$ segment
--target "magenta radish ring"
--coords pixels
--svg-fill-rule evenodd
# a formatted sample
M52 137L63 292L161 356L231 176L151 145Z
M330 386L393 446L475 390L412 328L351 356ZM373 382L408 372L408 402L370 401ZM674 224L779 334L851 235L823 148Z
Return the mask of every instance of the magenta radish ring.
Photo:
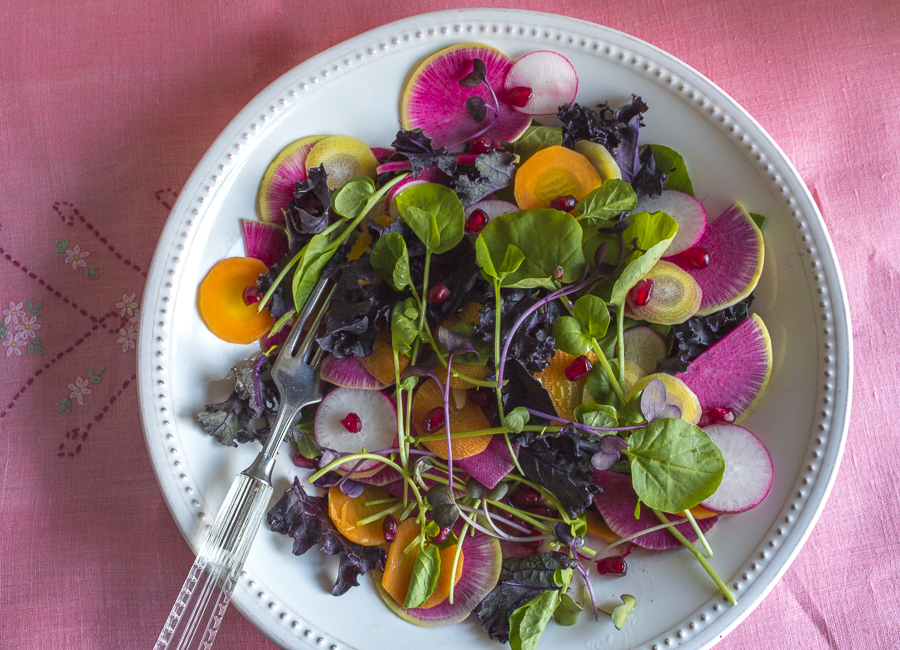
M141 412L148 451L160 488L180 530L195 552L234 475L251 462L252 448L226 449L202 434L193 417L199 406L225 397L220 379L234 362L249 357L254 347L232 346L214 339L201 324L193 304L197 283L216 261L241 252L240 219L255 214L256 189L269 162L288 143L307 134L350 134L373 146L390 143L397 126L401 82L416 62L449 44L476 40L496 47L515 58L533 50L552 49L568 57L579 74L578 101L593 103L641 94L649 104L647 138L678 150L686 159L699 196L711 218L737 198L751 211L767 215L765 268L753 306L769 326L775 357L771 382L760 406L742 423L763 440L772 455L776 472L771 492L757 509L726 517L708 536L716 554L711 561L735 592L739 605L728 607L689 554L631 556L629 563L641 566L624 578L592 580L599 601L610 606L625 592L635 595L638 605L621 633L601 631L605 648L708 648L739 623L770 590L800 549L824 505L836 473L844 443L850 400L852 366L847 303L838 267L824 224L802 180L776 144L745 111L707 79L670 55L625 34L575 19L514 10L452 10L418 16L372 30L311 58L272 83L234 118L206 153L181 191L158 243L143 299L138 378ZM291 556L289 538L260 530L233 599L245 616L276 644L285 648L359 648L387 650L398 645L435 648L497 648L479 626L463 624L436 631L415 627L390 614L368 579L338 601L321 586L332 577L336 564L316 551L301 559ZM541 647L581 647L598 634L597 623L583 619L575 627L548 626ZM283 457L276 468L276 491L285 488L297 470Z

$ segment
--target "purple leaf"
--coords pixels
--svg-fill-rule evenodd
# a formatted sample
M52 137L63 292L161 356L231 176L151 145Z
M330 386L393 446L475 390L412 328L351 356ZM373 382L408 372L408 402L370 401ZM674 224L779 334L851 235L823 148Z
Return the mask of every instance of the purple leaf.
M643 390L640 403L641 412L645 419L650 422L657 418L661 410L666 407L666 390L665 385L662 381L654 379L650 381Z

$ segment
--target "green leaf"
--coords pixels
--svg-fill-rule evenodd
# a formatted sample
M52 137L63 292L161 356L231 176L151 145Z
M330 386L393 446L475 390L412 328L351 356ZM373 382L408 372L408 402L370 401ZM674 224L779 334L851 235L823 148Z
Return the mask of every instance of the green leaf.
M495 269L495 277L500 277L496 270L503 267L501 260L506 260L509 246L514 246L522 253L523 259L520 265L502 280L502 287L531 288L538 287L555 288L559 285L558 270L562 269L562 282L572 282L581 277L584 261L582 250L582 229L573 216L559 211L546 209L534 209L497 216L480 234Z
M308 298L318 280L321 270L333 255L335 248L326 235L320 233L314 236L301 251L300 258L294 273L292 285L292 291L296 308L298 313L302 312Z
M586 353L591 348L592 338L584 334L580 323L574 318L570 316L563 316L558 318L553 324L553 336L557 348L571 355L580 356Z
M637 245L644 253L636 252L631 254L621 274L614 283L609 303L619 306L623 305L629 291L660 259L678 231L678 223L670 216L661 212L651 214L643 212L629 216L630 224L623 233L626 244L636 239Z
M584 608L567 594L562 594L559 604L555 610L553 616L556 623L563 626L570 626L576 623L580 614Z
M493 280L499 281L500 277L492 260L490 252L485 241L480 234L475 243L476 262L481 269L483 275L487 281L493 284Z
M604 428L617 427L618 422L616 409L612 406L604 404L600 404L586 403L575 408L574 413L577 422L588 426Z
M68 245L68 238L63 238L65 239L60 239L55 241L56 251L57 254L61 254L66 252Z
M577 218L580 222L597 222L612 219L623 212L629 212L634 209L638 201L637 196L630 184L620 179L608 179L598 188L589 193L575 206L574 211L580 214Z
M414 565L406 598L403 607L408 608L419 607L430 597L436 588L440 571L440 553L437 546L431 544L419 550Z
M560 593L554 589L544 592L513 612L510 617L510 631L509 642L511 650L535 650L539 640L547 624L560 603Z
M668 513L677 513L695 506L713 494L721 482L725 467L724 456L706 432L684 420L667 418L653 421L645 428L634 431L624 452L631 460L632 483L638 498L649 507Z
M391 327L392 347L400 354L409 355L413 344L418 336L418 327L416 321L419 315L414 299L410 297L395 305L391 314Z
M523 135L512 144L512 151L519 156L519 165L540 150L552 146L562 144L562 129L559 127L548 127L537 124L533 124L526 129Z
M516 433L521 433L528 422L530 418L530 413L522 406L518 406L504 416L502 420L502 425Z
M433 183L425 183L407 188L396 197L397 205L402 217L428 249L437 254L443 253L453 248L461 241L464 234L465 210L455 192L446 186Z
M507 276L515 272L521 266L525 259L524 253L515 245L511 244L508 246L498 273L501 281Z
M406 244L402 236L395 232L389 232L379 238L373 247L370 256L370 261L374 269L397 291L401 291L410 284L409 258Z
M759 214L753 213L749 213L749 215L756 225L760 231L763 231L767 223L768 219L766 216Z
M582 326L583 333L595 339L602 338L607 332L610 320L610 316L606 303L598 297L588 294L578 299L574 304L574 317Z
M624 594L621 596L623 604L616 607L611 614L612 621L617 629L621 630L629 613L633 610L636 604L636 600L632 595Z
M667 174L665 185L665 189L682 191L694 196L694 189L690 177L687 171L686 164L682 156L672 149L666 146L654 144L650 146L653 153L657 169L661 170Z
M370 203L377 193L373 180L366 176L358 176L345 183L334 195L332 201L335 212L347 219L354 219L368 212L370 208Z
M295 442L298 452L304 457L308 459L313 459L319 457L322 453L316 445L312 434L306 431L300 431L299 424L294 427L298 433L295 437Z

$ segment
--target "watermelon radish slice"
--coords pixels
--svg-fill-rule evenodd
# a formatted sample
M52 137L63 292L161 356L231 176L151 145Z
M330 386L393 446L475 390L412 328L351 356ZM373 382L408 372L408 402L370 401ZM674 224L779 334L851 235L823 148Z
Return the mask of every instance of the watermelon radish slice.
M698 268L682 257L674 257L669 260L678 265L694 277L704 294L697 316L705 316L735 304L749 295L755 288L763 270L764 245L761 232L751 217L741 205L735 204L710 223L704 234L696 244L707 252L710 263L704 268Z
M326 395L318 407L314 421L314 436L319 446L343 453L359 453L365 449L373 451L395 448L397 441L397 423L396 406L388 396L380 391L349 388L337 388ZM376 460L366 460L356 470L361 474L368 473L372 474L382 469L383 464ZM348 471L355 466L356 462L348 462L340 466L341 470ZM359 425L357 430L351 425L356 422L350 415L355 415Z
M241 219L241 228L246 256L261 260L267 267L271 267L281 260L288 252L288 237L284 227L274 223L253 220Z
M550 51L536 51L525 55L516 61L509 70L504 85L506 97L516 110L529 115L555 115L561 105L572 103L576 97L578 86L578 78L574 67L568 59L560 54Z
M684 192L673 190L664 190L659 196L653 197L646 196L641 199L636 206L633 213L644 212L652 213L660 211L670 215L678 224L678 231L666 252L665 257L668 258L693 247L700 241L707 227L707 214L701 203L694 197Z
M774 470L771 457L763 443L750 431L742 427L729 424L713 424L703 428L721 451L725 460L725 471L721 483L716 492L700 505L719 513L740 513L756 507L768 494L773 480Z
M634 514L637 502L637 496L633 489L630 476L607 470L594 472L591 481L603 488L602 492L594 497L595 505L610 529L622 538L661 524L661 522L649 508L642 507L639 518L635 519ZM639 546L653 550L663 550L682 547L680 542L666 530L662 529L636 537L633 542ZM691 542L697 541L698 537L688 521L675 527ZM696 520L700 530L705 534L718 520L718 516Z
M484 214L487 220L485 226L498 216L520 211L515 204L505 201L493 199L486 199L477 202L469 206L465 211L465 217L467 221L471 215L475 210L481 210Z
M735 422L741 421L760 399L770 378L772 367L772 354L771 341L766 327L761 318L754 314L693 360L684 372L675 374L696 394L703 412L717 407L730 409L735 416Z
M353 479L363 483L379 486L386 486L390 484L396 484L397 494L402 495L402 486L404 485L402 477L396 470L389 466L385 465L381 469L371 476L360 477L354 474Z
M456 461L456 465L489 489L493 489L500 481L504 477L512 470L515 465L503 436L494 435L484 451L469 457ZM513 449L517 453L519 447L513 444Z
M301 182L307 178L306 159L315 144L327 136L308 136L293 142L284 148L269 165L261 181L258 192L258 207L261 221L281 224L285 222L283 211L288 209L297 182Z
M475 607L493 588L499 579L502 557L499 540L479 532L472 535L466 535L462 543L462 552L464 559L462 574L454 589L454 601L451 605L448 599L433 607L426 609L415 608L406 609L398 605L394 600L383 588L380 575L376 574L374 582L382 599L389 608L401 618L411 623L424 627L443 627L457 623L465 619Z
M500 51L484 45L473 43L464 43L448 47L425 59L412 74L404 89L401 101L401 122L404 129L421 128L425 134L433 139L433 148L456 146L469 140L491 123L486 133L494 142L516 140L529 126L531 119L529 115L517 111L501 97L503 85L513 61ZM459 81L473 71L473 61L480 58L486 65L486 81L498 96L499 115L493 116L494 98L485 83L472 88L460 85ZM480 123L475 121L466 108L466 102L473 96L480 97L488 107L486 118Z
M653 373L659 364L667 355L667 348L665 338L648 326L639 326L624 331L623 337L625 348L624 354L626 361L631 361L641 368L647 374Z
M320 368L320 376L322 380L340 387L353 388L365 390L382 390L388 386L370 374L355 356L351 356L338 359L330 354L322 362Z

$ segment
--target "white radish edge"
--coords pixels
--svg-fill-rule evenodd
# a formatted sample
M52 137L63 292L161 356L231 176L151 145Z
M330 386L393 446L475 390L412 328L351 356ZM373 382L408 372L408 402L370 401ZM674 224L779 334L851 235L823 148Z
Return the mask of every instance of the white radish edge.
M314 436L318 445L344 453L359 453L365 448L371 451L393 448L398 443L396 405L385 393L378 391L339 387L328 393L319 405L314 421ZM361 418L363 429L358 434L348 433L340 422L350 412L356 413ZM377 460L365 460L356 471L367 472L380 467L384 464ZM347 472L355 466L357 462L347 462L338 467ZM373 430L372 419L383 420L374 426L379 428Z
M533 95L523 107L513 107L516 111L531 115L545 115L556 114L560 105L572 103L577 95L578 77L575 68L566 57L556 52L541 50L526 54L517 60L510 69L504 83L504 89L508 91L521 86L531 88Z
M712 439L722 452L725 462L725 471L720 486L713 495L701 503L703 507L718 513L739 513L752 509L764 500L770 490L774 474L774 469L771 456L762 441L746 428L732 424L719 423L709 425L703 429Z
M466 208L465 213L466 220L473 212L478 209L482 210L485 214L489 223L499 216L520 211L516 205L506 201L491 199L487 199L475 203Z
M660 211L667 213L677 222L679 229L665 253L664 258L671 257L691 248L697 244L705 232L708 220L706 212L699 200L687 193L675 190L664 190L658 197L645 197L640 199L632 213L643 212L653 213Z

